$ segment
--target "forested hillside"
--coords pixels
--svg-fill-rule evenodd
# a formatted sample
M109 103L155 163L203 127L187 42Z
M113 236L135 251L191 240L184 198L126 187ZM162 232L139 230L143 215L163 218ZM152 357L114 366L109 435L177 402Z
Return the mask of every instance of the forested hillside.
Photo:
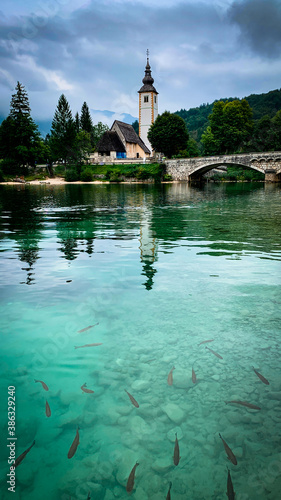
M183 109L174 113L180 116L185 120L190 136L198 142L200 141L202 134L207 128L209 124L208 117L212 112L214 104L214 102L210 104L208 103L195 108L190 108L189 110ZM252 94L249 96L245 97L253 111L253 118L255 122L267 114L272 119L281 108L281 89L277 89L264 94ZM223 101L232 101L238 98L219 99Z

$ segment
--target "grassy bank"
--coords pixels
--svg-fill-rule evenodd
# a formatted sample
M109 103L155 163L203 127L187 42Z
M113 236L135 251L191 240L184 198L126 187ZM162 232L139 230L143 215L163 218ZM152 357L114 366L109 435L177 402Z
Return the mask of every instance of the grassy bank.
M130 179L141 180L146 180L156 182L160 182L163 177L164 166L161 164L156 163L152 164L125 164L116 166L110 165L93 165L71 166L65 171L65 167L60 165L54 168L55 175L58 175L64 177L66 181L74 182L80 180L86 182L97 180L115 182L122 182Z

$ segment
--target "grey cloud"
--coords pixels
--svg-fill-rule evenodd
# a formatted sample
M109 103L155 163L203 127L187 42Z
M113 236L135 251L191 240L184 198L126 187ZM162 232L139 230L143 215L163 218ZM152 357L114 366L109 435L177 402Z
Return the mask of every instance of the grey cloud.
M237 25L240 31L240 41L242 45L246 44L254 53L270 58L280 57L281 41L281 4L280 0L246 0L242 1L235 1L228 11L228 17L231 22Z

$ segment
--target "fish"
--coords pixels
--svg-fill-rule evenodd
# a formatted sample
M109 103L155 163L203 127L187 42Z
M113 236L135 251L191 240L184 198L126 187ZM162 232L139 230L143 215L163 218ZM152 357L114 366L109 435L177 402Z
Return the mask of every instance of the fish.
M78 331L78 333L81 333L86 331L94 327L95 326L99 325L99 323L97 323L93 325L90 325Z
M45 412L47 417L50 417L51 415L51 411L48 401L46 400Z
M84 391L86 393L94 393L94 391L90 389L86 388L86 385L88 384L84 383L81 387L82 391Z
M215 340L213 339L209 340L206 340L199 343L198 345L201 345L207 343L212 342Z
M91 499L91 495L89 490L87 497L87 500L90 500Z
M13 465L15 468L20 464L27 454L35 444L35 440L34 440L30 447L21 454L15 461Z
M233 464L233 465L237 465L237 460L234 454L230 448L222 437L220 433L219 432L219 437L220 437L223 443L225 450L226 453L228 458Z
M233 404L239 404L246 407L251 408L249 409L261 410L261 408L257 406L247 402L243 401L235 400L231 400L233 401L225 401L226 404L232 403Z
M253 369L256 374L264 384L269 385L269 381L262 375L253 367Z
M80 346L75 346L74 345L75 349L89 347L102 345L102 343L91 343L93 344L88 344Z
M78 426L75 437L68 452L68 455L67 455L69 459L73 457L77 450L77 448L79 444L79 426Z
M127 484L126 486L126 490L127 492L131 492L132 491L134 486L135 474L136 468L139 464L137 461L136 463L132 469L128 478Z
M167 379L168 385L172 386L173 384L173 371L175 368L174 366L170 371L168 375L168 378Z
M195 384L197 380L195 372L193 368L192 369L192 382Z
M48 387L43 381L34 379L35 382L40 382L41 383L43 388L47 391L50 389Z
M125 389L125 391L129 397L132 403L135 407L139 408L139 404L138 403L132 395Z
M228 500L234 500L235 498L235 494L231 478L230 471L228 468L227 488L227 494Z
M207 349L214 354L214 355L220 359L223 359L223 357L219 354L214 351L206 346L205 349Z
M166 498L166 500L171 500L171 494L170 493L172 485L172 482L169 483L169 488Z
M179 446L177 436L177 432L175 435L176 437L174 449L174 453L173 457L174 465L176 465L176 467L179 463L179 461L181 457L180 458Z

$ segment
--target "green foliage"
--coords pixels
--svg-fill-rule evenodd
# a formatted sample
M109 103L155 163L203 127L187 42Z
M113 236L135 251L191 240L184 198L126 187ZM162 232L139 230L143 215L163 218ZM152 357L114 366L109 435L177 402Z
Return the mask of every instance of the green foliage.
M202 135L206 130L209 124L208 117L212 113L214 105L217 101L210 104L208 103L195 108L190 108L189 110L183 109L176 112L177 115L183 118L189 131L191 137L194 138L199 146ZM263 94L253 94L245 98L252 109L253 113L253 118L256 123L260 119L267 114L271 120L280 109L281 111L281 88L280 90L276 90ZM232 98L220 99L220 101L226 102L226 101L230 102L238 99ZM260 150L265 151L265 148Z
M91 135L93 131L93 126L92 119L90 113L89 108L86 102L84 102L81 109L80 121L80 125L81 129Z
M2 123L0 127L0 158L7 160L5 169L9 163L14 173L20 173L23 166L28 165L34 166L36 160L43 155L43 143L40 137L37 126L32 119L30 115L30 108L27 94L23 86L18 81L16 88L16 93L12 95L10 111L9 115Z
M0 168L0 182L4 182L5 178L4 180L4 176L2 171Z
M264 180L264 174L261 173L252 169L248 169L238 166L228 166L226 172L216 172L211 175L210 180L219 181L248 181L250 182L255 181L259 181Z
M171 175L169 174L164 174L163 179L163 181L172 181L173 180Z
M150 173L149 172L146 168L142 167L139 167L137 170L135 175L137 179L142 180L148 179L150 177Z
M161 115L159 115L148 131L148 138L154 150L162 153L166 156L170 158L174 155L178 154L180 150L184 149L189 138L189 135L184 120L178 116L167 111L166 111Z
M85 182L89 182L93 181L93 174L90 168L86 167L82 172L80 176L81 181Z
M66 172L65 177L65 181L70 182L74 182L79 180L79 175L76 168L69 168Z
M136 120L132 123L132 126L137 134L138 136L139 134L139 122L140 121Z
M238 152L243 150L248 141L249 142L253 128L252 111L247 101L244 99L240 101L236 100L229 102L218 101L214 105L212 114L209 116L210 126L202 137L202 142L204 146L204 154L229 154Z
M109 130L109 127L101 122L98 122L97 124L93 126L93 136L92 143L94 148L96 148L96 146L100 139L104 133L105 132Z
M72 115L68 102L65 96L62 94L59 99L52 123L50 140L49 143L53 159L55 160L63 159L65 163L70 163L75 157L75 150L73 150L73 146L76 134L75 124Z

